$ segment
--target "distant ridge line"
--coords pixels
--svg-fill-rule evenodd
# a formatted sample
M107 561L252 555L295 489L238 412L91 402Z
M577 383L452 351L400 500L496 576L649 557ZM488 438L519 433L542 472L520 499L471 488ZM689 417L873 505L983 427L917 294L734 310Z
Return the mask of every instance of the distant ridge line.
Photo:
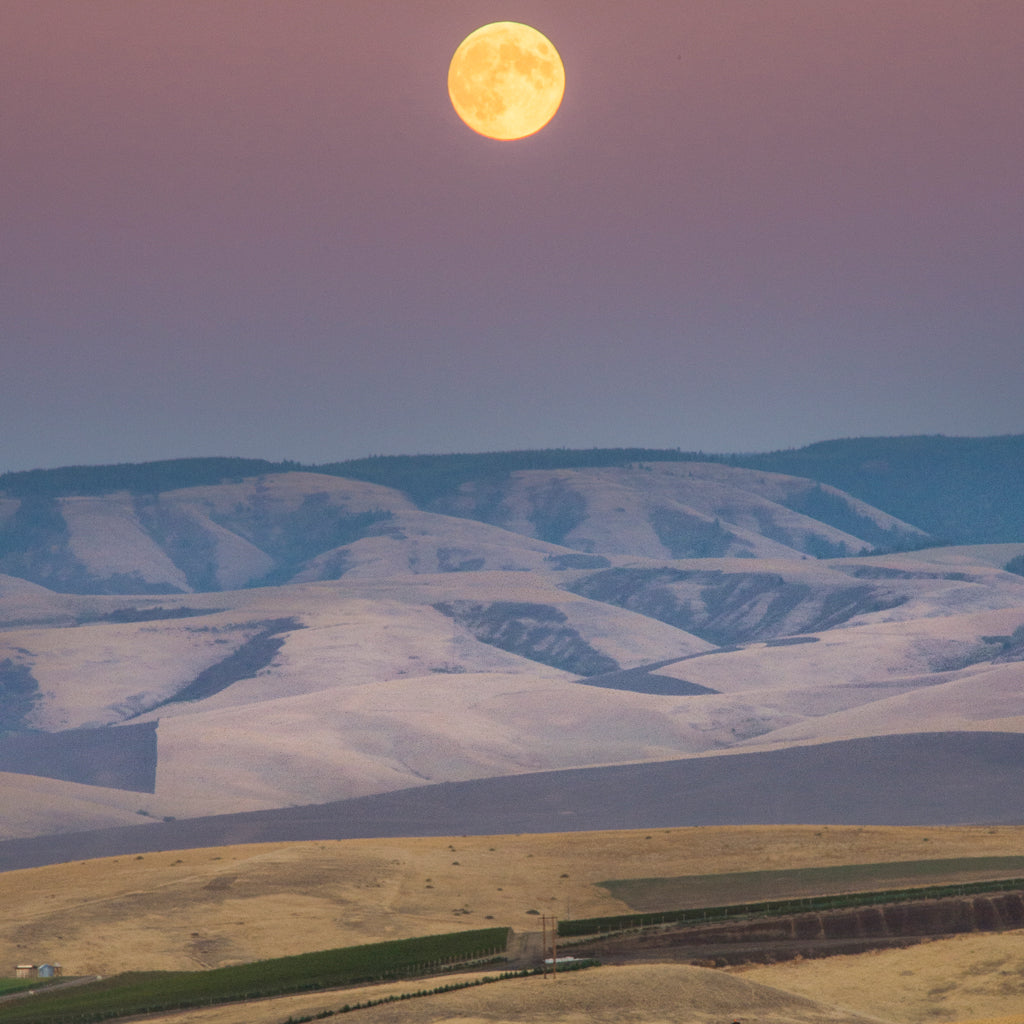
M207 486L247 477L299 471L351 478L398 489L423 508L458 489L461 484L474 479L505 476L515 471L621 467L644 462L700 461L794 476L833 486L930 534L934 545L1024 542L1024 433L977 438L924 435L839 439L765 453L711 454L700 451L643 448L531 449L496 452L374 456L319 465L226 457L187 458L105 466L78 466L10 472L0 475L0 493L9 497L47 499L128 491L135 494L155 494L184 487Z
M192 486L208 486L246 477L293 472L310 472L375 482L425 471L447 478L512 472L521 469L560 469L626 465L639 461L717 461L732 456L710 456L697 452L684 453L676 449L612 448L583 450L567 449L543 449L499 452L375 456L322 464L225 457L201 457L94 466L74 466L0 473L0 491L14 497L41 496L53 497L109 494L122 490L134 493L152 493ZM401 486L389 481L388 486Z

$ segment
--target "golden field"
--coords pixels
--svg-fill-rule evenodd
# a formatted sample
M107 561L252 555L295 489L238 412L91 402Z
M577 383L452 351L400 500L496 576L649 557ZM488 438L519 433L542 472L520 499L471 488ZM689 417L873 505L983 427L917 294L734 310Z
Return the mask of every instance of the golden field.
M507 924L518 933L540 930L540 914L577 917L619 913L629 909L596 884L604 880L897 861L1020 854L1024 842L1024 827L736 827L270 844L133 855L0 874L0 963L50 960L62 963L66 974L107 974L139 969L194 969L387 939ZM611 967L550 979L523 979L360 1011L359 1021L539 1021L551 1024L591 1021L714 1021L807 1022L879 1020L902 1024L955 1021L1024 1022L1024 932L1006 932L935 940L908 949L717 971L677 964ZM267 1024L357 1001L351 992L329 992L165 1016L165 1021Z

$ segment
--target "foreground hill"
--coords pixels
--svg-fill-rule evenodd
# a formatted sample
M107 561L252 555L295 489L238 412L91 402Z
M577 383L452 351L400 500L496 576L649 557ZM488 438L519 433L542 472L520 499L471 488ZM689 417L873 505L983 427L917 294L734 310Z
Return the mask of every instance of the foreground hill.
M709 1018L729 1020L740 1014L766 1024L878 1024L878 1019L852 1013L817 1000L701 967L667 964L650 967L623 967L511 979L481 986L481 979L496 979L500 973L459 973L432 980L449 986L467 986L460 991L445 991L425 998L403 999L408 993L418 993L428 981L397 982L196 1009L170 1014L147 1014L145 1019L174 1024L278 1024L283 1020L313 1020L347 1011L342 1008L355 1003L362 1021L440 1022L465 1019L478 1022L523 1022L635 1021L639 1024L667 1020L701 1024Z
M93 859L0 874L0 896L6 911L0 926L0 957L60 961L68 974L217 966L340 946L492 926L511 927L518 933L540 931L539 914L580 918L629 913L633 909L610 880L689 877L710 876L733 890L718 894L724 903L754 898L758 883L743 873L785 868L788 891L776 889L776 896L805 895L800 869L846 866L936 861L955 881L975 858L1020 856L1024 831L1019 827L711 827L698 828L506 834L263 843L194 849L175 847L139 855ZM701 905L701 898L686 895L681 905Z
M420 792L443 830L464 831L444 803L447 786L466 786L466 808L482 807L502 789L503 823L530 821L531 831L562 828L553 815L530 817L539 795L572 786L580 799L558 809L596 826L810 820L914 822L1019 821L1024 811L997 795L1017 783L1009 751L1024 732L1024 576L1012 571L1024 555L1024 543L927 548L923 531L824 483L756 469L677 459L568 466L478 472L471 464L433 483L408 475L406 489L288 466L203 464L205 476L174 465L17 476L0 503L0 768L6 774L0 840L110 827L308 807ZM644 800L594 803L611 770L642 772ZM362 805L360 829L399 828L416 804ZM715 804L679 803L666 782L698 779ZM878 785L886 757L908 765L896 791ZM501 822L472 810L473 830L496 830ZM822 799L822 781L850 798ZM333 822L338 812L310 812L310 818Z
M539 930L541 913L563 917L629 912L620 884L628 879L673 879L694 890L702 880L728 893L748 894L766 870L793 895L807 894L804 877L859 865L859 878L891 877L894 870L976 878L981 859L1020 855L1021 828L813 828L712 828L332 842L292 843L175 851L109 860L95 860L0 874L4 921L0 926L0 955L10 962L60 960L67 973L110 973L133 969L196 969L358 943L492 925L512 926L520 937ZM1006 1016L1020 1009L1022 957L1019 932L965 935L875 954L717 971L674 962L612 967L551 979L526 979L359 1012L371 1020L440 1021L458 1018L486 1021L666 1020L757 1020L780 1024L872 1021L910 1022ZM319 992L250 1004L160 1016L163 1021L258 1024L335 1010L353 999L351 992ZM363 1000L403 990L398 983L358 991Z
M930 1024L936 1020L966 1024L1024 1024L1013 998L976 994L971 990L999 980L985 973L994 956L1013 970L1019 963L1014 949L1019 933L1000 942L988 940L981 949L952 948L929 973L934 980L932 992L941 991L941 1017L935 1014L937 999L900 975L924 973L913 959L884 955L858 977L855 985L844 986L838 976L844 968L806 977L785 975L762 982L705 968L671 964L611 967L560 976L556 982L540 978L519 980L408 1002L359 1010L360 1019L376 1024L399 1021L409 1024L432 1024L464 1019L485 1024L579 1024L580 1020L637 1024L705 1024L709 1021L756 1021L760 1024ZM308 1017L338 1009L346 994L341 992L333 998L307 996L151 1018L161 1024L275 1024L289 1017ZM360 994L378 999L400 994L406 985L374 986ZM859 1012L853 1008L865 1003L871 1004Z

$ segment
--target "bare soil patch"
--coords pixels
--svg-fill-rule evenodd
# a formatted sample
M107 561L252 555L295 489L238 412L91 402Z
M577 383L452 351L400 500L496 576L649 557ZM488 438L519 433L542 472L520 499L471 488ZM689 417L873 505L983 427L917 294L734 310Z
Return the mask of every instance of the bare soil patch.
M639 912L710 906L851 892L928 886L934 883L970 882L1019 877L1024 878L1024 857L977 857L809 867L795 869L681 876L674 878L631 878L598 883L615 897Z

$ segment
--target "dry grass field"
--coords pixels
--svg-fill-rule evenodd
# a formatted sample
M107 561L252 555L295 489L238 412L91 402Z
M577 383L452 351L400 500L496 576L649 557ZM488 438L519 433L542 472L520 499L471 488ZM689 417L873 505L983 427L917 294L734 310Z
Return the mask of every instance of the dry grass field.
M738 1020L743 1024L878 1024L880 1019L864 1015L705 968L662 964L642 967L608 967L550 978L515 979L453 993L357 1010L356 1016L338 1018L368 1024L557 1024L711 1024ZM279 1024L290 1016L312 1016L325 1010L336 1010L354 997L352 992L292 997L267 1003L184 1012L150 1019L159 1024ZM370 1000L416 987L390 985L359 990L359 998Z
M807 827L716 827L661 830L268 844L129 856L0 873L0 964L56 959L68 974L109 974L132 969L193 969L386 939L509 924L517 933L540 930L540 913L573 918L628 910L595 883L607 880L944 858L1017 855L1024 849L1024 828ZM599 969L549 980L523 979L360 1011L359 1021L527 1021L561 1024L595 1021L768 1022L772 1024L877 1020L906 1024L982 1020L1024 1024L1024 933L1014 932L934 940L910 949L715 971L669 963ZM352 993L327 992L247 1005L178 1013L161 1021L266 1024L355 1002Z
M883 950L858 955L734 969L739 977L833 1004L852 1007L862 1013L908 1024L954 1021L1000 1021L1006 1024L1024 1024L1024 931L1002 933L961 935L929 942L902 950Z

